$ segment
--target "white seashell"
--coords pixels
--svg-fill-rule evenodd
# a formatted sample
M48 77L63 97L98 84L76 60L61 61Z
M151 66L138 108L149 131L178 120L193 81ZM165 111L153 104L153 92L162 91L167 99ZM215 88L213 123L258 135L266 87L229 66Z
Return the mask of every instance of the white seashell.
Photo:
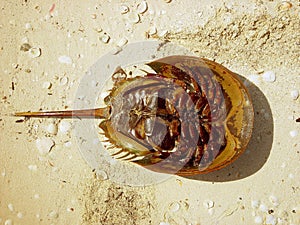
M58 218L59 214L55 211L54 210L50 211L51 212L47 215L51 218Z
M214 202L210 200L207 200L203 202L203 206L208 209L209 209L214 207Z
M293 100L297 100L299 96L299 91L297 90L292 90L291 92L291 96Z
M121 47L125 46L128 42L128 40L124 37L122 38L118 41L117 46Z
M283 10L290 10L288 9L292 8L292 6L293 6L291 2L287 1L282 1L282 2L278 7L278 9Z
M267 212L268 210L267 206L263 204L262 203L259 207L259 210L262 212Z
M171 225L167 222L160 222L159 225Z
M275 196L271 195L269 198L269 200L274 206L278 206L279 205L278 200L279 199Z
M122 48L120 46L117 46L113 47L113 48L111 52L113 55L116 55L122 51Z
M149 35L153 35L157 33L157 28L154 26L153 26L149 28L148 33Z
M121 13L121 14L125 14L129 12L129 7L125 5L121 5L120 9Z
M10 203L8 204L8 208L12 213L14 210L14 208L12 203Z
M51 134L53 135L57 134L58 130L58 128L56 124L52 123L51 123L46 127L46 131Z
M298 135L298 131L297 130L293 130L289 132L290 136L293 138L297 136Z
M266 216L266 224L271 225L276 225L277 223L277 218L270 214Z
M63 120L59 123L59 130L60 132L66 134L64 133L68 133L72 126L72 124L70 122Z
M172 212L177 212L180 208L180 204L178 202L174 202L169 205L169 210Z
M143 1L137 5L137 12L140 14L142 14L146 12L148 8L147 2L145 1Z
M254 208L258 208L260 203L260 201L256 200L252 200L251 203L251 207Z
M41 155L45 155L49 153L51 149L55 144L55 143L52 139L45 137L40 138L36 139L36 146L38 150Z
M37 47L33 47L29 49L28 52L29 56L32 58L36 58L40 56L41 54L41 49Z
M72 60L69 56L63 55L58 57L58 61L63 64L72 64Z
M265 72L264 72L262 76L263 76L264 81L269 82L274 82L276 80L276 76L274 72L272 71L267 71Z
M72 146L72 142L70 141L68 141L64 143L64 146L69 148L70 147Z
M94 30L98 33L100 33L104 30L101 28L94 28Z
M35 199L39 199L40 198L39 194L35 194L34 197Z
M156 34L160 37L164 37L168 32L168 30L163 30L157 33L159 34Z
M37 165L28 165L28 169L32 171L37 171Z
M28 37L23 37L21 40L21 42L22 44L27 43L29 43L29 41Z
M18 211L17 216L19 219L23 218L23 215L20 211L19 213Z
M68 78L66 77L62 77L60 80L60 85L63 86L67 84L68 82Z
M294 177L294 174L291 173L287 176L291 179L294 179L295 175Z
M4 225L13 225L13 223L11 219L7 219L4 223Z
M97 171L96 169L96 173L97 179L102 180L107 180L108 178L108 177L107 173L103 170L98 169Z
M25 29L30 30L28 29L32 29L32 27L30 23L26 23L25 25Z
M46 89L50 89L52 86L51 82L47 81L43 83L42 88Z
M110 39L110 36L106 34L103 34L100 38L100 40L104 43L108 43Z
M254 219L254 223L257 224L262 224L263 222L263 218L260 216L256 216Z
M133 24L137 24L140 20L140 18L139 14L132 13L128 15L128 21Z

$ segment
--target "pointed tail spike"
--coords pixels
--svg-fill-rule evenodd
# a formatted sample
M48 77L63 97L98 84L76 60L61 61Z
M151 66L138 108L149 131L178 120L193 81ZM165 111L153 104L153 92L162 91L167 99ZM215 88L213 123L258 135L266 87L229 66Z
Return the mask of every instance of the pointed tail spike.
M104 119L109 117L110 111L110 109L111 108L108 107L104 108L91 109L77 110L59 111L55 111L35 112L18 112L13 115L19 117L21 116L24 117L49 117L66 118L70 118L74 117L79 118L100 118Z

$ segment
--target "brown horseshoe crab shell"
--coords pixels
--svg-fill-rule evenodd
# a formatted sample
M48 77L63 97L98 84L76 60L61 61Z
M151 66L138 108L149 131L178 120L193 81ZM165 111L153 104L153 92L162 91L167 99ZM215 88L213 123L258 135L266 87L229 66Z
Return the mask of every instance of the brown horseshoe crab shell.
M114 81L114 85L109 95L105 99L106 108L87 110L63 111L55 112L15 113L19 116L92 117L104 118L100 126L109 142L121 150L112 154L113 157L131 161L151 170L166 173L175 173L179 175L191 175L205 173L220 169L234 161L245 149L251 137L254 114L250 97L245 87L235 74L219 64L203 58L184 56L170 56L151 62L147 65L156 72L132 78L123 77Z

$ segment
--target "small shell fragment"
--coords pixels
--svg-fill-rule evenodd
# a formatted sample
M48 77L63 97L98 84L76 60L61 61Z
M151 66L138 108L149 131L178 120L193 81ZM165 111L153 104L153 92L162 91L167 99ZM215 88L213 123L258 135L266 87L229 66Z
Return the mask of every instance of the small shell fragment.
M40 198L39 194L35 194L34 197L35 199L39 199Z
M72 124L70 122L63 120L59 123L59 130L60 132L66 134L64 133L68 133L72 126Z
M270 215L270 214L266 216L266 224L271 225L276 225L277 223L277 218L272 215Z
M52 86L51 82L47 81L43 83L42 88L46 89L50 89Z
M74 208L73 207L69 207L65 210L67 210L67 212L73 212L74 210Z
M168 30L163 30L161 31L160 31L157 33L158 37L164 37L168 32Z
M180 204L178 202L174 202L169 205L169 210L172 212L177 212L180 208Z
M140 20L140 18L139 14L132 13L128 15L128 21L133 24L137 24Z
M29 41L29 39L27 37L23 37L21 40L21 42L22 44L30 42Z
M70 141L68 141L64 143L64 146L70 148L72 146L72 142Z
M262 212L267 212L268 210L267 206L263 204L262 203L259 207L259 210Z
M120 10L121 10L121 14L125 14L129 12L129 7L125 5L121 5Z
M11 219L7 219L4 223L4 225L13 225L13 223Z
M255 224L262 224L263 222L263 218L260 216L255 216L254 221Z
M72 64L72 60L69 56L63 55L58 57L58 61L63 64Z
M108 178L108 174L103 170L96 170L96 175L97 179L102 180L107 180Z
M28 52L29 56L32 58L36 58L40 56L41 54L41 49L37 47L33 47L29 49Z
M50 152L50 151L55 144L53 140L49 138L45 137L40 138L36 139L36 146L38 150L41 155L45 155Z
M60 80L60 85L63 86L67 84L68 82L68 77L62 77Z
M173 0L163 0L167 3L169 3Z
M209 209L214 207L214 202L210 200L207 200L203 202L203 206L208 209Z
M19 219L23 218L23 213L19 212L18 211L17 216Z
M152 36L153 34L154 36L157 32L157 30L155 26L153 26L149 28L148 33L148 34Z
M8 204L8 208L12 213L14 210L14 208L12 203L10 203Z
M293 130L289 132L290 136L293 138L297 136L298 135L298 131L297 130Z
M148 8L147 2L145 1L143 1L137 5L137 12L140 14L142 14L146 12Z
M51 218L58 218L59 214L55 211L53 210L49 212L48 216Z
M20 46L20 50L26 52L30 50L31 49L31 45L27 43L24 43Z
M288 9L292 8L292 6L293 6L291 2L287 1L284 1L278 5L278 9L281 10L290 10Z
M25 25L25 29L30 30L28 29L32 29L32 27L30 23L26 23Z
M37 165L28 165L28 169L31 171L37 171Z
M46 127L46 131L51 134L53 135L57 134L58 130L58 128L56 124L52 123L51 123Z
M125 46L128 42L128 40L124 37L122 38L118 41L117 46L121 47Z
M294 179L295 177L295 175L291 173L287 176L291 179Z
M274 72L272 71L267 71L265 72L264 72L262 76L263 76L264 81L269 82L274 82L276 80L276 76Z
M299 91L297 90L292 90L291 92L291 96L293 100L297 100L299 96Z
M258 200L252 200L251 203L251 207L254 208L258 208L260 203Z
M278 198L276 196L272 195L269 197L269 201L275 206L278 206L279 205L278 200Z
M160 222L159 225L171 225L167 222Z
M115 46L114 48L113 46L112 53L114 55L116 55L122 51L122 48L119 46Z
M103 34L100 38L100 40L104 43L108 43L110 39L110 36L106 34Z

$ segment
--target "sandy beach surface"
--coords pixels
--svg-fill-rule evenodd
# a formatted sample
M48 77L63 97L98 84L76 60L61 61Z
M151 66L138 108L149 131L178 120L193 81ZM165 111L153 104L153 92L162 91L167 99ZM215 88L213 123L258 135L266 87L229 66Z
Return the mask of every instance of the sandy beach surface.
M81 1L1 0L0 5L1 14L0 27L0 163L0 224L9 225L56 225L73 224L94 225L98 224L175 225L238 225L265 224L300 225L300 123L296 122L300 115L300 2L296 0L287 1L275 0L243 0L239 1L199 0L182 1L174 0L139 0ZM133 172L136 166L126 162L105 162L93 167L102 158L92 153L100 143L98 139L92 139L95 146L86 151L81 146L86 140L78 135L76 122L71 119L58 119L13 117L13 113L22 111L59 110L72 109L77 99L86 100L86 95L80 95L85 79L89 79L89 71L97 71L96 62L111 51L117 58L126 52L126 47L138 42L147 44L152 41L161 41L181 47L191 54L218 62L241 76L252 98L255 115L253 134L247 149L240 158L226 168L208 174L183 177L174 175L164 176L151 172L147 175ZM102 86L101 79L91 86L96 92ZM139 48L131 54L143 57L145 52ZM167 54L177 54L177 48L172 48ZM86 133L83 126L81 132Z

